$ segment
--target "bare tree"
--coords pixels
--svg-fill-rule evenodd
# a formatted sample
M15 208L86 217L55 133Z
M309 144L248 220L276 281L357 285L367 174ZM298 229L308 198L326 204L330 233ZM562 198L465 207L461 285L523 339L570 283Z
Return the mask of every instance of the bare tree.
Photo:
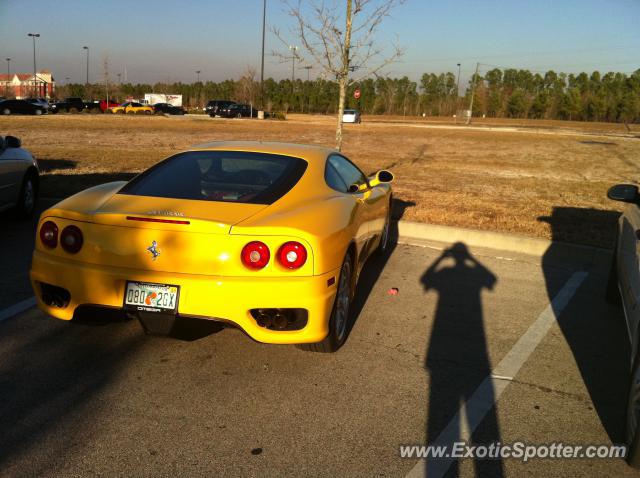
M339 0L345 2L345 9L338 8L336 4L327 5L324 0L297 0L296 4L288 0L283 0L289 14L294 20L294 26L290 32L300 39L305 53L310 57L309 61L302 58L306 63L316 63L328 78L335 77L339 84L339 98L336 137L336 148L340 149L342 145L342 118L348 85L378 72L401 57L403 50L396 44L391 45L390 50L376 44L375 39L379 27L395 6L405 2L402 0ZM283 43L288 44L279 29L273 29L274 33ZM350 72L356 73L354 78L350 78Z
M260 89L260 84L256 80L256 70L252 67L248 66L243 75L236 83L234 94L235 98L243 103L254 105Z

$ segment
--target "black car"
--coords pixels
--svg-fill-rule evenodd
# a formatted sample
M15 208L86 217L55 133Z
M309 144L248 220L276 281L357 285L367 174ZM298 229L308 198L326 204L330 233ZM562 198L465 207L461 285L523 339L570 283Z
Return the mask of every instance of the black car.
M219 115L225 118L232 118L253 117L257 117L258 110L249 105L243 104L232 104L219 111Z
M221 110L227 108L231 105L237 104L233 101L227 100L210 100L205 107L205 111L210 117L221 116Z
M82 98L76 97L69 97L61 101L53 103L50 110L53 113L62 113L66 112L73 113L78 113L87 110L90 112L100 112L100 106L99 102L89 102L85 103Z
M32 103L26 100L20 100L12 99L8 100L0 101L0 114L6 115L17 114L26 114L41 115L47 113L47 108L41 105Z
M185 110L181 107L176 106L166 103L158 103L153 105L154 111L157 114L181 115L185 115Z

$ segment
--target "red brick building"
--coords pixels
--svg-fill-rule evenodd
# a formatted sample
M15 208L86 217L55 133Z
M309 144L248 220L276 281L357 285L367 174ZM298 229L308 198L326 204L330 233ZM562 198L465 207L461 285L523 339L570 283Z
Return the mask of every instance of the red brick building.
M33 74L16 73L9 76L6 74L0 74L0 96L11 98L14 97L18 99L30 97L42 97L48 99L52 97L55 89L55 81L50 71L42 70L36 74L35 83Z

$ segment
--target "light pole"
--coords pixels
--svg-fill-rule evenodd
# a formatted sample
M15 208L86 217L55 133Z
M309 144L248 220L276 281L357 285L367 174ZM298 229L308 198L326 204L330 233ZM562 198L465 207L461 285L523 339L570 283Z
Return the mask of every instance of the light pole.
M197 74L197 83L201 82L200 81L200 76L201 70L198 70L194 72Z
M295 60L297 56L297 52L298 48L297 46L289 45L289 48L292 53L291 60L292 58L292 95L294 92L295 72Z
M7 57L6 59L7 63L7 81L5 85L5 95L9 96L8 95L9 84L11 80L10 79L10 64L11 58Z
M308 83L310 82L310 70L314 67L311 65L307 65L302 68L307 70L307 88L309 87ZM308 94L307 103L308 101L308 114L310 114L310 94Z
M121 73L117 73L118 83L119 86L121 83Z
M265 39L266 17L266 0L263 0L262 38L262 43L261 66L260 84L261 104L261 108L264 109L264 69L265 47Z
M457 81L456 98L460 97L459 96L459 89L460 73L461 63L457 63L458 71Z
M90 47L86 46L81 47L85 50L86 50L86 85L90 84L89 83L89 48Z
M33 55L34 77L34 97L38 97L37 86L36 60L36 47L35 42L36 38L40 37L40 33L28 33L28 37L32 37L33 41Z

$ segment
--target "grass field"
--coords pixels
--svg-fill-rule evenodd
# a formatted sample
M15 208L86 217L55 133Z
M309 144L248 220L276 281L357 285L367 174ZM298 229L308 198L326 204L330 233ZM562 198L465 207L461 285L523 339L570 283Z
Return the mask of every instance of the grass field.
M347 125L343 151L368 173L385 167L395 173L396 216L409 220L515 233L607 247L611 244L613 223L621 206L606 199L607 187L620 182L636 182L640 177L640 130L635 126L549 122L477 120L474 128L462 128L450 121L395 118L366 118L362 125ZM12 134L21 137L25 146L37 156L43 169L42 196L63 197L92 185L116 179L126 179L161 159L190 145L209 141L242 139L283 141L327 145L333 145L334 118L293 115L286 121L227 120L202 117L137 117L68 115L41 117L0 117L0 135Z

